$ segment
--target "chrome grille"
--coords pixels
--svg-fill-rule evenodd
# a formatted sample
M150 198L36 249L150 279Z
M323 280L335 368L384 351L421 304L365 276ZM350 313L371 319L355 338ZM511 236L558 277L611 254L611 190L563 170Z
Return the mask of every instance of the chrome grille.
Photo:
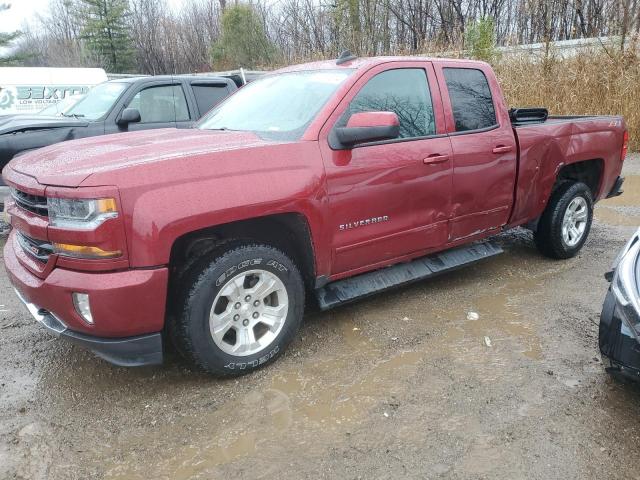
M48 216L48 210L46 197L42 196L34 195L12 188L11 193L12 197L18 206L23 209L42 216Z
M30 256L43 263L47 263L49 257L53 252L52 245L47 241L33 239L21 232L17 232L17 238L18 242L24 251Z

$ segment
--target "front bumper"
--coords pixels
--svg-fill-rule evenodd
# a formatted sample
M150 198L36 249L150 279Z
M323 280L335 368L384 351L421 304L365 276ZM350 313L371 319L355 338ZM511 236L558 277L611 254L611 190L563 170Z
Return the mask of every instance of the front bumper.
M599 329L599 347L602 355L610 361L611 365L610 369L636 381L640 381L640 345L629 328L616 313L616 298L610 289L605 299L601 315Z
M133 366L162 363L162 341L161 334L164 324L168 272L166 268L143 270L128 270L105 273L72 271L56 267L44 278L37 277L23 266L18 257L16 250L20 248L12 231L4 249L5 265L9 278L20 298L35 318L51 332L91 349L99 356L117 365ZM72 292L89 293L94 324L87 324L76 311L72 299Z
M115 365L128 367L161 364L163 360L162 338L160 333L149 334L125 338L104 338L92 336L69 330L63 322L50 312L27 301L16 288L15 292L34 318L50 332L90 350L101 358Z

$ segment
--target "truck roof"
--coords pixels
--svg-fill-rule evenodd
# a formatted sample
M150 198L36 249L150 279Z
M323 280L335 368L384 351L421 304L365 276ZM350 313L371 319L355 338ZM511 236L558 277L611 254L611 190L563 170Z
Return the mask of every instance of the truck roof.
M183 80L183 79L193 81L211 81L225 83L233 83L233 80L222 76L200 75L166 75L146 76L142 75L140 76L122 78L116 78L109 80L109 82L128 83L134 83L140 81L160 81Z
M453 62L458 63L467 63L470 65L486 65L486 63L480 61L464 59L440 58L417 56L378 56L376 57L358 57L343 63L337 63L337 59L312 62L285 67L277 70L271 73L279 73L300 71L317 70L339 69L343 68L348 69L368 69L377 65L391 62L422 61L435 61L443 63Z

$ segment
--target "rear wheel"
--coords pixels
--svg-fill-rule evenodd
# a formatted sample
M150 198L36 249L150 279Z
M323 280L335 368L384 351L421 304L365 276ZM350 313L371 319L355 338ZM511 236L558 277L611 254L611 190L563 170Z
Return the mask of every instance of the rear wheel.
M302 319L304 307L304 289L302 279L296 265L283 253L268 245L236 244L227 247L199 265L194 266L183 282L182 290L178 304L179 308L170 333L174 342L183 355L200 367L209 372L220 376L245 374L269 363L281 353L295 336Z
M554 191L548 204L542 215L534 236L535 242L539 250L548 257L558 259L566 259L575 256L583 246L588 236L592 222L593 210L593 201L591 191L583 182L568 182L561 185Z

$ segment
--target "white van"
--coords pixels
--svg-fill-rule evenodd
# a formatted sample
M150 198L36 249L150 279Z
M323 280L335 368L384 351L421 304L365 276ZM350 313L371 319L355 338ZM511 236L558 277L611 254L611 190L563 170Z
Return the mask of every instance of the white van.
M0 116L29 113L36 113L68 97L85 93L92 87L107 80L107 76L104 70L99 68L68 68L4 67L0 70Z

